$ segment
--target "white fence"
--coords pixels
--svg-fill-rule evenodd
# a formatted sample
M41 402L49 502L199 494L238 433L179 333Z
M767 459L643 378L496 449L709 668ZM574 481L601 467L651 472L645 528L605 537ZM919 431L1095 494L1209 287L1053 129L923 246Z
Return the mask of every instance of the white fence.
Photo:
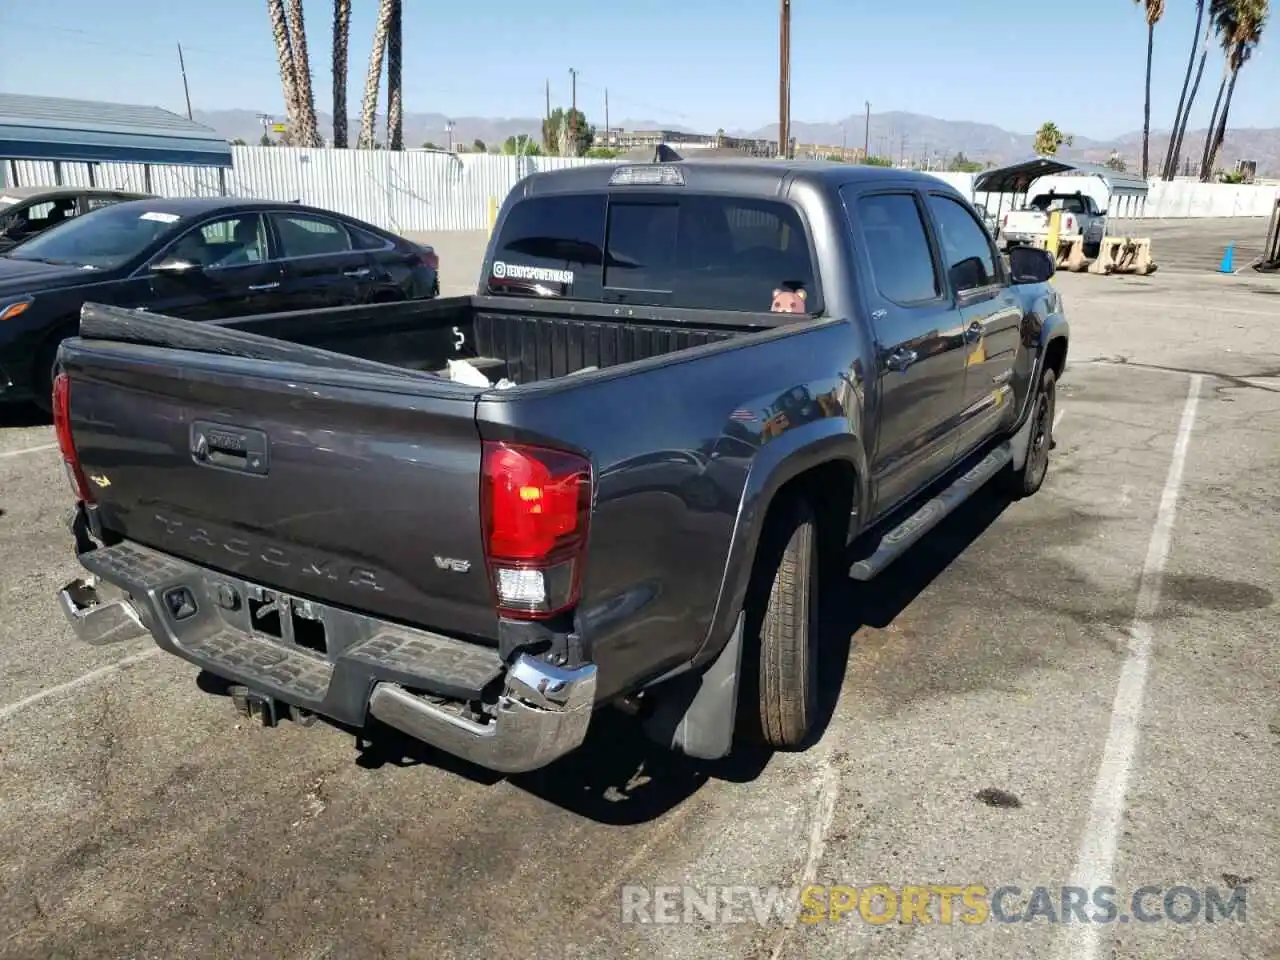
M486 229L490 197L500 202L520 179L533 172L590 164L602 161L538 157L515 157L411 151L404 152L260 147L233 147L234 169L225 173L226 190L230 195L285 201L294 200L342 212L400 232ZM1145 200L1130 196L1110 205L1113 216L1147 218L1270 216L1280 192L1279 187L1153 181ZM150 191L165 196L216 195L221 191L218 171L196 168L151 166ZM96 164L93 181L98 185L145 191L148 176L142 164ZM55 185L57 176L53 162L14 161L8 171L18 185ZM60 165L63 183L90 185L88 165L65 162ZM939 177L972 197L972 174L940 173ZM997 198L980 195L974 199L995 211Z

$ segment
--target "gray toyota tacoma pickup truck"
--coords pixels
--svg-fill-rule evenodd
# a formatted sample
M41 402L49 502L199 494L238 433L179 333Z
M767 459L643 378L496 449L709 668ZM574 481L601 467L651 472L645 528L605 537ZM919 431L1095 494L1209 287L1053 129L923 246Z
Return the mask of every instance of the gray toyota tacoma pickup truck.
M622 705L661 743L696 758L721 758L746 741L776 750L802 747L816 720L820 584L875 578L979 487L992 480L1017 498L1036 492L1047 472L1057 381L1066 366L1068 332L1048 253L1022 248L1002 259L970 203L942 180L910 172L830 163L675 159L537 173L519 183L500 209L475 296L195 322L93 304L83 307L79 336L63 343L53 397L56 432L77 502L71 526L85 575L60 591L60 602L79 639L99 644L150 633L162 648L227 681L239 707L266 720L324 718L361 730L375 720L489 769L509 773L539 768L580 746L596 709Z

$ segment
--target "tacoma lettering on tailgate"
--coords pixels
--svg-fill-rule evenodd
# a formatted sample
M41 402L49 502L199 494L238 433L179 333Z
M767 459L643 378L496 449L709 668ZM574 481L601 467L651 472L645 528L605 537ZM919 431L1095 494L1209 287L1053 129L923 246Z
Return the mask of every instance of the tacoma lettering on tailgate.
M216 537L208 529L156 514L155 519L170 537L224 551L237 557L251 557L278 568L297 571L306 576L312 576L331 581L345 581L348 585L380 592L386 589L378 583L376 572L364 567L343 565L332 559L303 558L275 546L262 546L245 537Z

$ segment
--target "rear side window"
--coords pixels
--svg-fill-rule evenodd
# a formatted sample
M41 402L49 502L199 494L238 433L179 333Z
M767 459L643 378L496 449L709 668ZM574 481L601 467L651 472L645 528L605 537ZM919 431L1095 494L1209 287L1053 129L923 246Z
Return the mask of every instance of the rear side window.
M779 201L691 194L627 194L607 198L604 194L529 198L511 209L495 250L488 286L493 292L537 293L634 304L756 312L769 312L778 290L788 292L782 299L815 312L814 271L804 224L795 210ZM803 289L804 302L792 294Z
M335 223L303 215L273 213L271 216L280 240L282 256L286 258L345 253L351 250L351 240L345 230Z
M942 294L921 210L911 193L862 196L857 202L857 214L863 242L870 261L876 290L887 299L898 304L910 304L934 300Z
M356 250L367 251L377 251L384 250L390 245L389 241L372 233L348 224L347 229L352 239L353 245Z

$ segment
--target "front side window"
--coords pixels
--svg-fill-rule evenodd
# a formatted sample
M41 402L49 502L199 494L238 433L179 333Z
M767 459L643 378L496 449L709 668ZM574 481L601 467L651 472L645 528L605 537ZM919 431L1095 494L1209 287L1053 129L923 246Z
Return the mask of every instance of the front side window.
M953 292L960 294L997 283L999 278L989 235L969 211L953 198L930 193L928 203L936 223L944 262Z
M937 299L942 294L922 213L913 193L865 195L857 200L856 208L861 237L871 262L872 278L879 293L887 299L898 304L915 304Z
M174 259L184 261L204 269L240 266L261 262L268 258L265 226L261 214L253 213L215 219L189 230L167 251L161 255L166 260Z

